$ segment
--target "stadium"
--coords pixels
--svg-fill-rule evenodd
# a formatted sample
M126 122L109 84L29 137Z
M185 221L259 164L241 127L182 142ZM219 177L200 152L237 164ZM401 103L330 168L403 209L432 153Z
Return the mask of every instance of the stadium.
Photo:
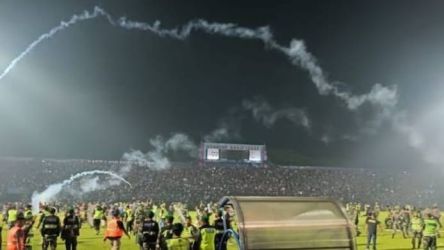
M100 204L110 210L117 208L124 212L127 205L135 211L142 205L156 210L163 204L175 217L175 221L180 221L182 212L193 215L194 220L198 221L198 215L193 211L204 211L208 207L215 208L222 197L250 197L255 196L278 197L328 197L341 202L347 208L348 224L355 220L357 205L361 210L361 216L377 206L381 212L379 220L384 221L390 218L390 212L404 206L420 209L431 208L432 204L442 202L443 193L438 190L444 190L441 175L432 175L432 172L406 170L398 171L391 171L350 168L303 166L280 166L268 162L264 145L201 143L198 159L193 162L174 162L168 169L157 169L143 165L135 165L123 176L131 185L108 178L99 174L89 178L81 178L69 184L48 200L47 205L55 207L62 214L71 206L75 206L79 214L92 218L94 207ZM58 183L79 173L91 171L109 171L117 173L128 165L128 161L87 160L75 159L68 160L21 158L2 158L0 161L1 171L8 170L0 173L1 193L0 200L4 205L4 217L8 212L9 206L13 204L23 207L29 202L29 194L47 189L49 183ZM410 246L410 237L403 240L399 234L396 239L391 239L392 231L388 225L383 226L381 249L387 249L391 246ZM81 233L97 240L89 240L79 245L80 249L96 249L100 249L100 236L94 236L94 232L87 226L89 222L86 218ZM124 249L137 249L135 244L130 240L123 240ZM352 229L364 231L363 218L358 217L360 221L358 227ZM357 236L358 248L364 244L365 237ZM275 209L284 206L277 201ZM161 215L156 213L156 219L162 220ZM302 246L304 241L294 239ZM177 209L178 204L185 207Z
M174 2L147 0L121 1L116 0L64 1L43 0L39 1L3 1L0 5L0 202L0 250L64 249L69 250L300 250L370 250L435 249L444 248L441 209L444 205L444 103L442 97L444 37L443 2L391 1L368 2L307 0L212 2L204 1Z

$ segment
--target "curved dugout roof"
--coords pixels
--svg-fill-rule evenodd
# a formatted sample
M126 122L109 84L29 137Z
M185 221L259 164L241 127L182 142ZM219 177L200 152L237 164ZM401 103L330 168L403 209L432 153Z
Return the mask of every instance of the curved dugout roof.
M356 245L354 227L348 219L343 206L337 202L329 199L311 198L287 197L225 197L220 202L221 206L228 204L232 204L236 212L237 220L239 231L241 249L356 249Z

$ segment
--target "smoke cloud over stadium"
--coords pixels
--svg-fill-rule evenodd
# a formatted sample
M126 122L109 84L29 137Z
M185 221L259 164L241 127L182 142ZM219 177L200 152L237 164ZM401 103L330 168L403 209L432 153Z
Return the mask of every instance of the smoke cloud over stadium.
M261 19L251 19L235 14L224 17L204 14L212 11L192 12L184 8L182 13L161 14L143 3L144 8L115 4L92 7L74 3L75 8L65 8L61 13L38 24L23 35L12 33L7 29L8 18L15 22L13 11L3 10L2 28L7 31L0 45L4 50L0 59L0 112L7 122L0 125L0 134L9 136L1 146L4 154L31 152L40 155L63 152L64 145L75 150L65 150L64 155L95 157L91 150L82 150L84 145L110 152L113 157L118 157L129 148L144 148L143 138L155 138L149 141L152 151L135 150L122 156L126 161L161 169L172 165L167 154L177 151L191 152L197 148L193 141L227 141L234 137L244 141L260 141L278 149L305 150L304 154L323 154L315 149L321 145L338 148L347 147L353 151L362 145L361 150L377 151L387 140L394 139L399 147L406 143L418 152L425 162L436 164L444 161L438 154L443 147L436 135L442 131L429 124L442 124L442 120L430 118L426 111L435 110L440 104L428 98L440 79L434 72L441 72L439 58L425 58L425 55L438 55L442 38L435 32L423 31L431 44L391 32L415 25L416 20L394 23L392 27L357 36L367 23L359 22L344 30L345 17L356 14L340 12L320 19L333 24L331 30L320 22L312 22L313 17L304 12L298 12L301 22L277 5L283 14L274 19L274 8L252 9ZM69 139L56 139L71 134L57 127L59 114L72 118L63 127L76 131ZM234 116L238 123L225 122L223 112L234 106L239 108ZM167 135L172 131L184 131L181 137L163 138L154 135ZM409 58L418 58L425 66L409 65ZM250 129L249 118L266 128ZM46 64L63 61L67 65L53 70L54 66ZM170 140L181 139L184 146L174 147ZM418 82L425 82L430 85L418 89ZM391 15L383 15L384 23L388 23ZM280 120L296 125L288 132L288 124ZM421 75L437 78L417 79ZM36 146L45 145L41 151L35 150ZM423 100L423 106L411 109ZM406 148L403 155L412 155ZM60 24L48 29L61 19ZM168 16L178 16L176 21ZM107 144L102 147L93 144ZM41 30L49 30L41 35ZM142 14L136 10L145 10Z
M282 119L286 119L290 121L296 125L300 125L308 129L310 128L310 121L306 113L303 109L295 108L289 108L281 109L277 110L270 106L270 104L263 100L260 100L260 98L256 98L256 100L246 100L243 102L243 106L246 110L251 111L253 116L257 121L261 122L264 126L269 128L274 125L277 120Z
M270 27L265 26L254 29L240 26L233 23L212 23L202 19L189 22L180 28L166 29L161 27L161 21L156 21L152 24L129 20L125 17L115 18L103 9L97 6L91 11L86 10L81 14L74 15L67 21L63 21L58 25L32 42L26 49L10 62L0 75L0 80L4 78L16 65L20 61L38 45L42 42L52 37L59 32L79 22L100 17L105 17L108 22L112 25L127 29L131 29L151 32L161 37L168 37L182 40L186 39L191 35L193 31L201 31L212 34L243 39L252 39L262 41L266 47L276 50L287 56L291 63L304 69L309 73L313 82L321 95L333 95L343 101L349 109L354 110L366 103L389 108L397 104L397 90L395 86L391 87L386 87L376 83L368 94L356 95L347 91L341 90L335 84L328 81L323 70L317 63L315 58L311 53L307 51L304 41L297 39L292 39L288 47L281 45L275 40Z
M444 163L444 158L442 151L444 148L444 140L442 130L442 125L444 117L444 113L442 109L442 105L439 104L428 107L427 111L413 123L411 122L407 122L407 117L405 113L397 113L393 119L395 129L406 135L410 146L417 149L421 152L423 158L427 163L434 164L440 164Z
M228 129L225 125L221 125L221 127L215 129L208 134L209 135L204 136L204 141L213 142L217 142L222 141L226 139L232 138L232 136L230 134L229 127Z
M122 169L123 174L124 173L130 170L132 165L143 166L153 169L158 170L169 168L171 166L171 162L168 157L168 153L176 152L180 151L185 152L191 157L196 158L197 154L197 147L195 143L186 135L181 133L173 134L169 139L165 139L161 136L157 136L153 139L150 140L151 150L145 153L139 150L135 150L126 153L122 156L122 160L127 161L127 166Z

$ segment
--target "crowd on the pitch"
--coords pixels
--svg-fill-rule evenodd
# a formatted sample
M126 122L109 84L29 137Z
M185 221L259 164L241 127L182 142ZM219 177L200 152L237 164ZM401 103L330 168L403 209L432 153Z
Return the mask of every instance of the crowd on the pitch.
M109 242L113 250L121 249L121 237L135 238L132 242L142 250L153 250L184 249L195 250L237 249L236 237L237 231L237 222L234 209L230 205L220 208L216 203L200 204L194 208L182 203L156 203L152 201L138 202L64 204L60 203L41 204L39 214L32 214L32 205L25 205L18 203L8 203L3 206L3 215L4 227L8 230L7 245L18 244L14 250L24 250L33 245L34 236L33 231L41 234L42 239L41 244L43 250L50 249L58 243L58 239L62 239L67 250L76 250L81 227L85 226L93 228L98 236L103 236L103 240ZM436 249L437 242L439 235L441 213L436 203L430 208L417 208L410 205L381 207L377 202L373 206L356 203L346 203L346 210L352 223L354 223L357 235L364 234L367 238L367 249L376 249L377 229L382 228L389 229L392 238L399 237L410 240L413 248ZM387 216L383 217L381 211L385 211ZM196 213L192 217L192 211Z
M232 206L226 206L220 208L215 204L201 204L193 209L196 215L192 216L186 205L179 203L173 203L169 205L164 203L156 204L149 202L119 203L108 204L104 203L85 203L67 207L56 204L40 204L40 210L38 214L32 214L32 205L22 205L18 203L4 204L2 218L7 231L6 245L8 250L19 250L32 249L35 227L41 236L41 250L56 249L59 237L63 240L66 250L76 250L82 225L86 224L95 230L96 235L103 235L103 241L109 241L112 250L121 250L121 238L125 235L129 238L134 237L136 245L142 250L173 250L182 249L195 250L236 249L237 229Z
M116 201L128 201L152 199L169 202L178 201L186 201L191 204L198 204L201 200L205 202L217 200L226 195L306 196L320 196L331 197L346 202L374 202L379 201L382 205L405 204L413 204L417 206L425 206L434 202L443 202L444 192L444 184L441 180L444 174L425 169L402 171L360 169L309 167L283 167L277 166L262 168L243 165L229 166L200 166L195 163L185 164L174 164L170 169L156 170L134 165L123 177L132 183L132 187L125 185L117 185L98 192L90 192L81 196L82 200L111 202ZM0 201L29 200L30 195L35 191L39 192L45 189L48 185L62 181L79 172L97 169L111 171L119 173L125 163L117 161L65 160L35 160L31 159L9 160L0 159ZM72 200L78 198L65 192L62 197Z
M349 216L350 220L354 223L357 235L358 237L363 230L367 235L367 240L366 249L369 250L371 246L376 250L377 242L378 228L390 229L392 239L401 234L404 239L410 239L411 243L412 249L418 249L433 250L437 248L437 240L440 235L439 231L442 226L441 221L441 212L436 203L430 208L420 208L409 205L403 206L392 206L386 207L387 216L383 219L380 215L381 209L379 203L375 203L374 206L366 205L363 206L359 203L347 203L346 210ZM365 219L365 228L360 228L360 221L362 217Z

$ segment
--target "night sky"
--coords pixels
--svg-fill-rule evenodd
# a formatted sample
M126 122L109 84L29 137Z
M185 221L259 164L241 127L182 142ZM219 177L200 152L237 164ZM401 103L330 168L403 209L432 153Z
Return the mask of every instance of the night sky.
M291 64L285 56L269 48L259 41L233 38L196 31L183 41L136 30L128 30L110 25L104 18L96 18L73 25L38 45L0 81L0 156L107 159L118 159L130 149L149 150L149 139L159 135L166 137L178 132L187 134L198 144L215 130L223 128L229 133L216 141L266 144L275 161L292 156L295 164L334 165L361 167L410 167L441 164L440 150L444 148L444 18L442 1L264 1L221 1L217 3L208 1L35 1L1 0L0 5L0 72L34 40L73 15L99 6L116 18L123 16L135 21L153 23L158 19L164 28L180 27L190 21L200 19L221 23L233 23L252 29L268 25L278 43L287 46L293 38L303 40L307 50L313 55L329 81L343 91L356 95L369 93L375 84L396 88L397 102L386 115L380 107L368 103L352 110L335 95L320 95L306 70ZM256 114L248 104L260 109ZM393 117L403 117L400 125ZM306 117L309 123L301 122Z

